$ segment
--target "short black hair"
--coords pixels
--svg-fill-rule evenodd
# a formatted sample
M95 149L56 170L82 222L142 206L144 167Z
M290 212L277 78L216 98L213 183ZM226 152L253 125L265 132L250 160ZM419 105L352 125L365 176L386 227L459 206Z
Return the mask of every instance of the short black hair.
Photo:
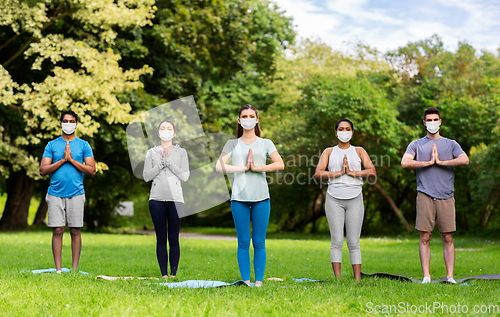
M353 125L353 124L350 120L343 118L344 119L340 119L339 122L338 120L335 126L335 131L337 131L338 127L341 122L348 122L350 124L351 128L351 130L354 130Z
M70 110L66 110L62 112L60 118L60 122L62 122L65 115L68 114L74 117L76 122L78 122L78 116L74 111Z
M427 108L424 112L424 120L425 120L427 115L430 114L437 114L439 117L440 119L440 112L437 108L433 107L431 107Z

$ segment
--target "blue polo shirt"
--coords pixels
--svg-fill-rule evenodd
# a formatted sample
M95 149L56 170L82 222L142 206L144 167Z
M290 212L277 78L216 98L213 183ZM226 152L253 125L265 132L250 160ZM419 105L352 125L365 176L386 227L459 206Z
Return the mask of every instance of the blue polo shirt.
M79 171L69 162L66 162L54 172L50 174L50 185L48 189L48 194L58 197L65 198L71 198L85 193L83 183L84 173ZM89 143L75 136L75 139L69 142L72 156L73 159L83 164L84 158L93 157L93 153ZM63 159L65 149L67 142L61 137L49 142L45 148L43 156L52 159L52 164L62 159Z

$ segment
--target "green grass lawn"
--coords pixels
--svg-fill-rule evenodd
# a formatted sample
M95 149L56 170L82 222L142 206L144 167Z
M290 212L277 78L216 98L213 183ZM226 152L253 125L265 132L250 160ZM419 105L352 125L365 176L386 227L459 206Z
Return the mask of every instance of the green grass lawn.
M380 305L411 305L431 305L435 302L449 305L468 305L469 313L475 305L500 305L500 281L468 281L466 285L433 284L425 285L375 278L363 278L358 284L353 281L347 249L344 245L343 264L343 277L337 280L333 276L329 259L329 243L327 239L315 240L281 239L277 233L267 240L267 266L265 278L280 277L285 281L266 281L263 288L231 287L212 289L172 289L142 280L115 281L95 280L96 275L156 277L160 276L155 253L155 237L151 235L83 234L83 248L79 269L91 274L65 273L61 274L49 273L42 274L20 273L20 271L54 267L51 251L51 232L0 233L0 316L103 316L228 315L232 316L273 315L363 315ZM197 279L232 282L240 279L236 258L236 241L182 239L181 244L181 260L177 281ZM364 272L388 272L421 279L417 238L364 238L361 243ZM500 274L500 253L499 242L472 238L456 238L456 247L472 249L476 251L456 251L456 278L484 274ZM432 241L432 254L431 273L434 279L445 276L441 242L437 236ZM64 236L63 266L71 267L69 233ZM291 278L323 279L323 283L296 283Z

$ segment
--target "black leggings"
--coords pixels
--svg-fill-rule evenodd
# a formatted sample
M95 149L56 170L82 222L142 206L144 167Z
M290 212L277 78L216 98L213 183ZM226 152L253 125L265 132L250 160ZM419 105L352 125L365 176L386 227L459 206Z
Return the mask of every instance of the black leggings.
M169 255L170 261L171 275L176 275L180 256L179 235L181 220L178 215L178 211L181 215L183 214L184 204L179 202L165 201L159 201L149 200L149 208L155 229L157 239L156 252L162 276L167 275L168 262L166 245L168 236L169 247L170 249Z

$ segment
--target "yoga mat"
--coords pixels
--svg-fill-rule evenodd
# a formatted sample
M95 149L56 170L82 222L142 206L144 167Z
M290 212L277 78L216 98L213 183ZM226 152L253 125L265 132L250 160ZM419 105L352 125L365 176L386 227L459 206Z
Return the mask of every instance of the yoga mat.
M500 280L500 274L484 274L486 275L481 275L469 277L462 278L460 279L456 279L457 284L458 283L461 283L468 280ZM446 276L442 278L435 280L431 281L433 282L447 282Z
M361 276L372 277L379 277L392 279L402 281L418 283L421 283L421 280L413 279L404 276L393 274L380 272L374 273L369 274L361 272ZM500 280L500 274L487 274L485 275L481 275L456 279L457 284L469 280ZM446 276L442 278L430 281L433 283L437 283L441 282L448 283Z
M170 288L216 288L228 286L248 286L242 279L233 283L229 283L218 281L195 280L187 280L187 281L171 283L150 283L151 285L155 285L166 286ZM251 286L254 286L254 283L251 283Z
M325 282L322 280L315 280L307 278L301 278L297 279L291 279L294 280L296 282Z
M19 273L31 273L35 274L46 273L51 273L56 272L56 269L54 268L51 268L47 269L41 269L29 271L30 270L24 270ZM67 268L61 268L61 272L64 273L68 273L72 271ZM89 273L81 271L79 271L79 273L84 274L89 274Z
M363 272L361 272L361 276L372 277L379 277L386 278L403 281L410 282L419 282L418 280L409 278L404 276L387 273L380 272L368 274Z
M172 288L180 288L184 287L191 288L215 288L229 286L248 286L244 281L240 280L233 283L229 283L218 281L194 280L190 280L186 281L173 283L151 283L151 285L157 285L166 286ZM296 282L323 282L323 280L314 280L307 278L301 278L299 279L292 279ZM283 280L279 278L272 278L272 280L279 281ZM250 287L254 287L254 283L251 283Z
M116 280L120 280L137 279L141 280L144 279L152 279L159 280L159 278L155 277L112 277L103 275L100 275L96 276L96 279L102 279L111 281Z

